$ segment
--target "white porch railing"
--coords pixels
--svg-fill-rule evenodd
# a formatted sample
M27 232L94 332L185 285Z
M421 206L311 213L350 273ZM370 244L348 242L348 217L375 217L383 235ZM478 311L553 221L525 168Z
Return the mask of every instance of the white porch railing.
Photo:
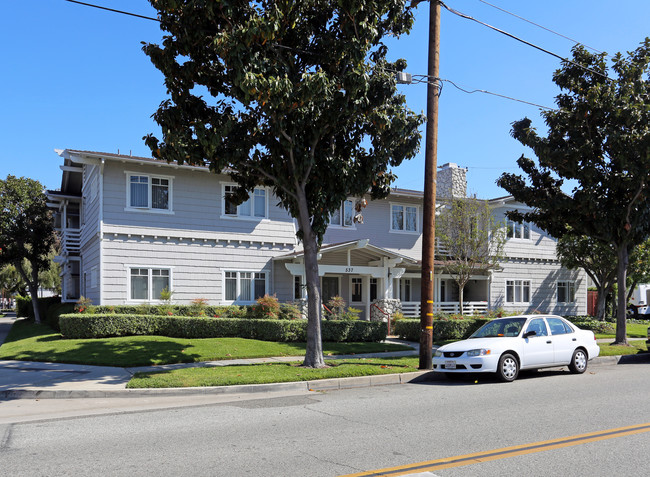
M472 302L463 302L463 314L465 315L478 314L487 312L487 301L476 301ZM434 302L433 307L434 313L439 312L443 313L456 314L460 313L459 302ZM419 317L421 314L421 306L420 302L402 302L402 313L407 317Z
M62 244L62 250L68 254L76 254L80 253L81 245L81 233L80 229L65 229L61 232Z

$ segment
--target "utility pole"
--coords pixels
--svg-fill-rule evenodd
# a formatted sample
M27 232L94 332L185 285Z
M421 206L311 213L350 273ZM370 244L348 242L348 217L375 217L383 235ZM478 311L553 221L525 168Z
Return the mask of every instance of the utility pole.
M430 0L428 55L427 110L425 161L425 174L422 235L423 239L421 279L421 323L419 369L432 369L433 321L434 277L436 191L437 171L438 113L439 82L440 22L441 5L437 0Z

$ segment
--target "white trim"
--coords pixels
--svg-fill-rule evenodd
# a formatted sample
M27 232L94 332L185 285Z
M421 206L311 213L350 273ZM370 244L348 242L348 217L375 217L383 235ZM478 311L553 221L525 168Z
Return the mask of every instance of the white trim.
M173 266L140 265L136 264L124 264L126 276L126 303L161 303L163 300L155 299L151 299L152 285L152 277L151 270L169 270L169 289L173 291ZM144 269L148 270L147 277L148 281L147 286L147 291L148 299L134 299L131 295L131 269Z
M237 206L237 215L227 214L225 213L226 207L226 194L225 187L239 187L237 183L232 182L220 181L220 218L227 220L238 220L258 222L262 222L269 221L269 205L270 191L268 187L255 187L253 191L249 191L249 199L251 202L251 213L254 214L249 216L241 215L239 211L242 204ZM255 190L263 190L265 194L264 217L256 216L254 215L255 211Z
M533 288L531 279L504 279L504 305L528 305L532 302L530 301L531 297ZM508 282L514 282L515 289L517 286L516 282L521 282L521 294L523 299L524 283L528 283L528 301L507 301L508 287ZM516 291L513 290L514 295L512 300L516 300Z
M240 300L237 298L234 300L226 300L226 273L236 273L236 296L239 297L241 293L241 282L240 273L252 273L251 282L251 292L254 297L255 293L255 274L264 274L265 294L268 294L270 282L270 270L264 269L260 270L229 268L221 270L222 286L222 290L220 303L225 305L242 304L252 304L256 302L255 297L251 300Z
M166 175L157 174L146 172L140 172L125 170L126 192L126 205L124 209L125 212L150 213L170 215L174 215L173 204L173 184L175 177ZM148 206L144 207L137 207L131 206L131 183L130 178L133 176L148 177L147 186L148 188L147 195ZM160 179L168 181L168 188L167 209L153 208L152 205L152 186L153 188L152 179Z
M394 202L390 201L389 204L389 233L401 234L414 235L421 235L420 210L420 204L415 204L399 202ZM416 230L414 231L405 229L406 225L406 207L416 208ZM401 207L403 208L403 224L404 229L394 229L392 215L394 206Z

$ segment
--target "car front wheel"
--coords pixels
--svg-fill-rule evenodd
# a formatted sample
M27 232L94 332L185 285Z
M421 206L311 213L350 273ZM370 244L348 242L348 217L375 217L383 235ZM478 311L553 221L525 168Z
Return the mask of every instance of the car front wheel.
M511 354L507 353L502 355L499 361L497 373L500 380L506 382L512 382L517 378L519 370L519 364L516 358Z
M587 353L582 349L576 349L573 354L572 360L569 366L570 371L575 374L581 374L585 372L587 368L588 358Z

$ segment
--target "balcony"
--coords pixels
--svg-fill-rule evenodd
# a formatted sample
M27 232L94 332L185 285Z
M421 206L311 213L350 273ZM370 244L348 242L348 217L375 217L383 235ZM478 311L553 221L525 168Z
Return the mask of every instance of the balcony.
M62 255L79 255L81 248L81 229L72 229L68 228L61 231L61 247Z
M475 301L471 302L463 302L463 315L481 314L486 313L488 308L487 301ZM433 307L434 313L460 314L460 307L458 302L434 302ZM402 312L405 317L414 318L420 317L421 313L421 302L402 302Z

